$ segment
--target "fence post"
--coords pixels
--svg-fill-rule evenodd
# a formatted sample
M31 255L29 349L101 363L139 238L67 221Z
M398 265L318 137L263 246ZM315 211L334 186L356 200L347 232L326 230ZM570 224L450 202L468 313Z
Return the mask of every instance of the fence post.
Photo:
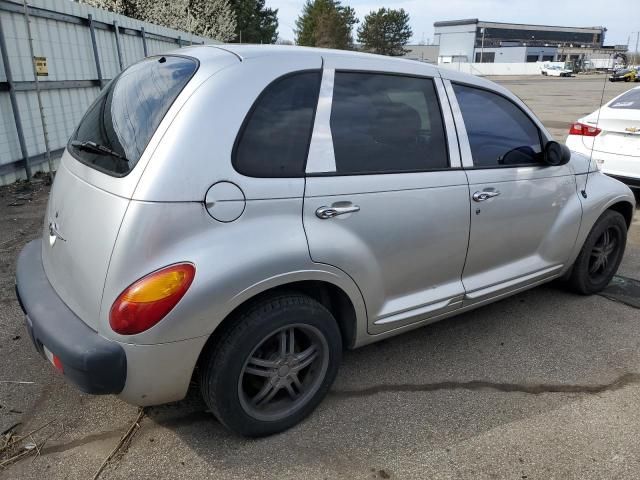
M143 47L144 57L146 58L148 55L146 39L145 31L144 27L141 27L141 34Z
M103 81L100 63L98 50L96 40L92 14L88 14L88 20L90 32L91 39L96 67L97 72L97 76L100 84L100 88L103 88Z
M33 73L35 82L37 99L41 122L42 125L46 157L49 170L49 176L52 182L54 178L54 167L52 159L47 125L45 117L39 80L35 60L31 22L26 0L23 0L25 22L26 26Z
M181 48L182 48L182 40L181 36L178 36L177 43L178 41L178 47Z
M24 166L27 180L31 180L31 168L30 168L28 151L26 145L20 114L16 98L12 74L6 47L6 43L1 20L0 21L0 53L2 57L7 82L9 86L9 95L15 123L20 147L24 162Z
M115 35L115 39L118 59L120 71L124 70L120 41L120 36L118 24L116 20L114 20L113 23Z

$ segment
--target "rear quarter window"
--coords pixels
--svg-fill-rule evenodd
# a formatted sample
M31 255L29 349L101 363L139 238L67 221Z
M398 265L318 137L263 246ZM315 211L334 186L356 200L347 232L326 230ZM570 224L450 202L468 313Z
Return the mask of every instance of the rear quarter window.
M303 177L320 86L320 71L303 71L284 76L270 84L257 99L246 119L237 139L233 154L233 166L241 174L252 177L275 178Z
M171 106L198 68L198 61L192 58L177 56L161 56L148 58L129 67L108 84L89 108L70 140L68 148L75 158L88 165L113 176L125 176L135 167L155 131ZM104 147L100 152L94 145Z
M640 110L640 88L636 88L629 91L625 93L616 99L610 104L609 108L616 109L631 109Z

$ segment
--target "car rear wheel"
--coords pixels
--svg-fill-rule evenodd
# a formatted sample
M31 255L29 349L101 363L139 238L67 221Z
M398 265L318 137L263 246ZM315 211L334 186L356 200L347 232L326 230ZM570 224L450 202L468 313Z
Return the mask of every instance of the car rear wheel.
M607 286L616 272L624 254L627 235L627 226L624 217L618 212L608 210L598 219L588 236L578 257L573 266L572 272L568 280L569 287L578 294L588 295L597 293Z
M241 435L252 437L264 436L280 432L293 426L310 414L327 393L336 376L342 353L342 343L340 331L333 316L325 307L308 296L294 293L265 299L251 305L236 316L234 325L206 355L200 367L200 383L204 400L215 415L227 428Z

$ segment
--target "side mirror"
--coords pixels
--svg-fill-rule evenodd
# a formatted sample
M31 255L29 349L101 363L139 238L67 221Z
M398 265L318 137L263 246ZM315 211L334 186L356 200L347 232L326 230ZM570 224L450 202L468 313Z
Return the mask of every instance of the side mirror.
M545 145L544 152L544 160L547 165L554 166L559 166L567 164L571 158L571 152L569 148L565 145L559 143L555 141L550 141Z

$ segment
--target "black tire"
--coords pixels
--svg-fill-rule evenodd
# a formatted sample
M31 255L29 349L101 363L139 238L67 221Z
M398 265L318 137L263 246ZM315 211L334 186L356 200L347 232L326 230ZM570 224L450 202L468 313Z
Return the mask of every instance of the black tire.
M567 284L572 291L584 295L590 295L602 291L609 283L616 272L623 258L626 244L627 232L627 226L624 217L616 211L606 210L595 223L584 244L572 268ZM600 252L605 233L608 233L610 239L616 242L603 264Z
M233 432L248 437L261 437L281 432L297 424L310 414L323 399L335 379L342 356L342 342L340 330L333 316L322 304L303 294L291 293L263 299L249 305L234 317L233 325L205 355L199 371L201 389L204 400L220 422ZM299 359L308 351L307 362L313 354L313 362L304 367ZM269 400L275 386L278 392ZM284 333L285 345L279 343ZM270 365L256 364L256 359ZM266 389L269 394L260 395ZM279 350L286 345L285 351Z

